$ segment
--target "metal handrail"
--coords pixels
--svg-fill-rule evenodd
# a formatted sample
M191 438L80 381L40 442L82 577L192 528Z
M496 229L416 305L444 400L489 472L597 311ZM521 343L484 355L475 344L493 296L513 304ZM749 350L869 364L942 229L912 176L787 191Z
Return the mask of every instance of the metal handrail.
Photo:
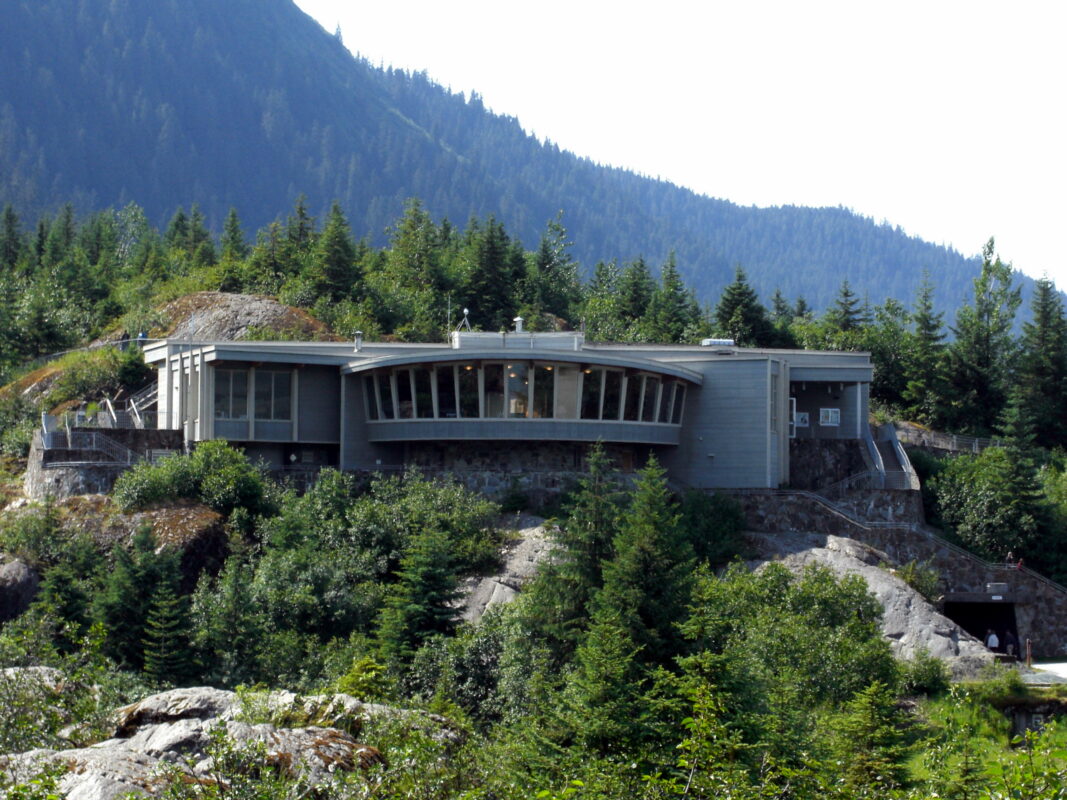
M827 498L813 492L802 490L754 489L731 490L738 494L773 494L779 496L798 495L811 499L831 513L841 517L857 527L870 530L884 530L901 529L919 533L939 545L961 556L970 559L988 570L1021 572L1067 595L1067 587L1027 567L987 561L980 556L947 540L924 525L916 523L870 521L861 519L850 511L837 505Z
M911 428L903 428L896 431L898 438L902 435L905 441L916 446L934 447L955 452L969 452L978 453L990 447L1003 447L1004 443L1002 439L969 436L923 429L921 433L917 433Z
M122 463L131 464L142 460L142 456L104 435L94 432L82 432L68 433L68 449L92 450L103 453L111 457L115 463Z
M154 381L127 399L127 405L150 405L158 399L158 382Z

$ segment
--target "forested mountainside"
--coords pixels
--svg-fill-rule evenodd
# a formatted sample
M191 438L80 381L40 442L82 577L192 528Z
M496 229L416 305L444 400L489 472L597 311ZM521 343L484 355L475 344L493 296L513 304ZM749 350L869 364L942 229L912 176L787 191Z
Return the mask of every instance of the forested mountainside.
M529 247L560 210L587 272L597 260L645 258L658 265L674 250L680 272L703 302L713 301L741 264L761 295L803 296L816 310L827 307L843 279L876 303L890 295L910 304L925 268L932 274L940 309L954 309L963 302L979 263L842 209L744 207L577 157L525 134L517 120L488 113L478 98L452 94L423 75L375 68L357 58L288 0L78 0L13 0L6 4L0 34L0 205L9 202L28 219L72 201L82 213L139 202L155 224L164 224L180 205L199 204L210 228L219 232L229 207L239 207L244 223L258 228L281 215L304 193L311 213L323 218L333 200L341 202L355 233L381 245L386 226L400 215L406 198L419 197L432 214L463 225L469 217L494 214ZM359 30L349 34L358 48Z

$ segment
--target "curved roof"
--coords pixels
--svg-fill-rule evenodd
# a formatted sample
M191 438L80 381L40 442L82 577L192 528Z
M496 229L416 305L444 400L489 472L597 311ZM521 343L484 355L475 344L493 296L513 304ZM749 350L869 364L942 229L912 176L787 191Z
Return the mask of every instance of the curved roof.
M385 356L348 362L341 370L347 374L360 373L376 369L425 364L478 361L541 361L551 363L567 363L638 370L678 378L698 386L703 384L703 375L687 368L654 360L640 358L611 356L587 351L568 352L562 351L530 351L497 349L476 351L463 351L450 349L431 354L424 353Z

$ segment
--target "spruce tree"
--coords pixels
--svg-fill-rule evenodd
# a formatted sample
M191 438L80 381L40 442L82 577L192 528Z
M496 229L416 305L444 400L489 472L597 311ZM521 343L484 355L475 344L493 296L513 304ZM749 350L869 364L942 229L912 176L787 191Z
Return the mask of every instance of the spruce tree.
M225 220L221 245L223 259L237 261L247 258L250 250L244 235L238 214L235 208L231 207Z
M974 282L973 302L959 309L953 331L956 338L949 348L946 373L949 404L945 411L946 422L953 431L987 435L993 430L1005 403L1010 367L1014 360L1015 346L1011 333L1016 313L1021 301L1019 288L1012 286L1011 268L995 256L992 238L984 248L981 272Z
M685 286L678 271L673 250L662 268L659 284L653 292L642 325L651 341L666 343L679 343L684 341L700 321L700 311L691 293Z
M0 268L6 272L13 272L18 262L23 248L23 241L19 218L11 203L5 205L0 220Z
M378 638L382 655L386 662L398 667L408 662L423 642L435 635L452 633L459 613L455 603L459 595L451 551L452 547L446 535L436 530L429 530L414 536L397 572L398 581L388 597L380 619Z
M852 290L847 279L842 282L833 306L827 313L827 320L840 331L845 333L859 329L863 323L864 315L859 299Z
M594 614L619 620L636 646L641 648L641 660L646 663L665 664L681 652L682 641L676 624L684 617L690 594L695 557L682 528L679 513L667 485L666 473L653 455L640 473L629 506L622 517L614 543L615 556L603 569L603 587L593 602Z
M744 269L738 266L735 271L735 280L726 287L715 310L715 320L720 333L734 340L738 346L753 347L768 347L773 343L774 332L766 310L749 284ZM779 292L776 296L776 302L780 301L784 303Z
M1037 281L1031 303L1032 319L1024 323L1016 374L1011 383L1021 392L1016 401L1026 406L1026 413L1033 423L1037 441L1043 446L1050 448L1067 444L1067 322L1061 297L1050 280L1043 278Z
M95 598L94 613L95 619L103 624L107 633L105 652L119 664L138 669L143 666L143 641L153 593L159 584L169 582L176 586L178 574L178 555L172 551L155 552L155 540L150 526L145 525L135 534L130 551L122 547L116 549L114 567L107 577L103 589Z
M912 328L911 345L906 366L907 381L903 394L909 415L923 423L935 423L938 418L938 410L944 396L944 334L942 326L943 313L933 311L933 287L925 270L911 317Z
M628 323L633 324L643 319L649 309L649 304L656 286L646 262L643 257L639 258L625 266L619 279L620 309L622 316Z
M356 252L347 221L339 205L333 203L317 245L315 255L320 292L335 300L351 296L355 293L356 285L359 277L357 273Z
M583 635L591 612L590 602L603 585L603 569L613 556L613 543L618 531L621 511L621 494L610 459L599 442L591 448L588 459L588 472L581 480L565 521L557 530L555 538L558 548L554 558L539 571L538 579L530 588L528 601L525 606L531 626L547 638L554 653L561 659L569 655Z

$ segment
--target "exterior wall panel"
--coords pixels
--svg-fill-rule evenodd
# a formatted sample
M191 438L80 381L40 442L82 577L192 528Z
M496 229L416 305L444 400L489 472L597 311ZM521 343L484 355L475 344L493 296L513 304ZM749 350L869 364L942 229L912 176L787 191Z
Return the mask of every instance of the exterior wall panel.
M340 375L336 368L312 366L299 370L298 393L297 440L312 442L338 442L340 422Z
M690 387L687 396L679 447L673 454L664 456L665 465L674 477L685 484L700 488L737 488L766 487L768 483L768 371L766 358L731 361L685 362L684 366L704 373L704 381L701 387Z

